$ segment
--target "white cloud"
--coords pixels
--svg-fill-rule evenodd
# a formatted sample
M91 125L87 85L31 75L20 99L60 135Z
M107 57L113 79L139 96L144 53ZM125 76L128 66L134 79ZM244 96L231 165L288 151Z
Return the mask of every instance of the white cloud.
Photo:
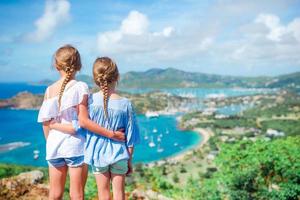
M122 22L122 24L120 28L120 32L124 34L133 35L141 35L147 33L149 24L148 17L143 14L137 11L131 11L127 17Z
M175 29L173 27L169 26L167 27L166 27L161 31L163 32L154 32L153 35L156 36L163 36L168 37L172 35L174 33Z
M26 35L25 38L26 41L36 42L40 42L44 41L52 36L57 28L58 27L63 24L67 22L70 18L70 14L69 13L71 4L66 0L47 0L46 3L44 12L42 16L35 21L35 24L36 30Z
M282 38L288 34L291 34L294 38L300 42L300 18L296 18L291 22L285 26L281 24L280 19L278 16L271 14L261 14L256 18L255 22L264 24L268 29L269 31L267 35L266 36L269 40L276 41L278 42L282 40Z
M241 28L239 33L240 37L239 39L234 39L228 40L221 44L219 44L218 50L219 50L218 54L225 56L225 61L246 66L253 66L258 67L267 66L269 67L296 66L300 64L300 59L299 55L300 49L299 31L300 25L300 18L295 18L286 24L287 25L282 24L280 18L273 14L259 14L252 23L245 25Z
M100 53L104 53L113 54L143 53L157 50L162 43L174 33L174 28L170 26L166 27L160 32L149 32L149 25L150 23L147 16L135 10L130 12L126 18L122 22L118 30L109 31L98 34L97 42Z
M174 27L169 25L164 27L161 31L149 31L150 27L150 21L147 16L140 12L136 11L131 11L125 19L121 23L119 29L105 32L99 33L97 39L98 49L100 53L120 58L120 57L127 62L137 65L146 63L152 65L158 62L164 62L173 61L177 59L181 59L187 56L187 57L198 55L210 48L215 38L210 34L195 32L196 29L187 31L185 29L177 31Z

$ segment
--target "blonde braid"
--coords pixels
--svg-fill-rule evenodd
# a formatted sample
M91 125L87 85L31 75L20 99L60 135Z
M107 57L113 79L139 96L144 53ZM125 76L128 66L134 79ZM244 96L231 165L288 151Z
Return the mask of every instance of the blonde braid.
M61 106L61 101L63 94L64 91L67 84L71 79L74 69L70 67L66 67L66 77L63 82L59 93L58 104L59 102L59 111Z
M76 74L75 73L81 69L81 62L80 55L77 49L70 45L64 45L57 50L54 55L54 65L58 71L63 71L67 74L66 75L65 79L64 79L60 89L58 101L59 105L59 109L60 111L62 97L66 86L68 82L72 79L72 76Z
M118 69L117 66L110 58L106 57L100 57L95 60L93 67L93 74L95 83L98 85L103 93L103 103L105 118L108 119L108 103L110 94L109 93L109 89L118 81L119 75Z
M103 102L104 110L105 118L108 119L108 104L107 106L108 102L108 83L105 75L101 74L99 74L98 77L98 82L101 84L99 84L103 93Z

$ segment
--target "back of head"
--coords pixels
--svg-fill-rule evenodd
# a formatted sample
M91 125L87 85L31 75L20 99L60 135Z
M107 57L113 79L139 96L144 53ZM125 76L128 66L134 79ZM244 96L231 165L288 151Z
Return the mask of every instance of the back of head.
M93 75L95 83L100 87L103 93L103 98L105 115L106 119L108 117L107 106L107 104L109 96L108 97L109 88L118 81L119 75L118 67L117 66L113 60L107 57L100 57L95 60L93 67Z
M82 66L81 61L80 55L77 49L70 45L64 45L57 50L54 55L54 65L58 71L63 71L67 74L62 84L59 95L59 108L61 104L61 99L65 88L67 83L69 82L74 74L81 69Z

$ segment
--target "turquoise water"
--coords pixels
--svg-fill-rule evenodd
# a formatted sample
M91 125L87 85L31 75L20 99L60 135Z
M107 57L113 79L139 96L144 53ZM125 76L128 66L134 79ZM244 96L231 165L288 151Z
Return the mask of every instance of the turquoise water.
M160 90L154 89L122 89L122 91L133 93L142 93L154 91L159 91L175 95L184 96L191 96L201 98L206 98L212 95L217 95L229 97L232 96L239 96L255 94L268 93L275 91L272 89L266 89L244 88L220 88L216 89L212 88L179 88L177 89L158 89ZM45 92L46 86L40 85L33 85L25 83L0 83L0 98L8 98L13 96L19 92L26 91L36 94L41 94Z
M39 85L33 85L25 83L0 83L0 99L9 98L15 95L20 92L26 91L30 92L34 94L43 94L46 89L47 86Z
M31 144L4 153L0 153L0 162L40 166L45 166L45 142L42 131L41 125L36 122L38 112L31 110L18 110L0 109L0 145L12 142L26 142ZM158 118L153 118L149 119L142 115L138 117L141 132L141 143L136 147L134 161L146 163L153 161L160 160L187 150L197 144L202 139L199 134L189 131L181 131L177 129L176 124L175 116L161 116ZM261 93L269 93L273 90L257 89L218 89L184 88L182 89L162 89L163 92L184 96L192 96L200 98L206 98L210 96L238 96ZM21 83L0 83L0 98L9 98L17 93L25 90L34 93L43 93L46 87L44 86L38 86ZM218 113L230 115L235 114L243 110L243 106L235 105L231 107L218 108ZM33 150L40 150L39 159L33 160ZM143 90L126 90L133 93L138 93L149 92L150 90L147 89ZM151 148L148 143L153 139L155 146ZM156 134L152 131L156 129Z
M251 88L186 88L166 89L149 89L145 88L147 89L123 89L123 91L129 92L134 94L138 93L142 93L154 91L159 91L185 97L189 97L206 98L213 96L222 96L226 97L237 96L249 95L267 93L271 93L275 91L275 89L269 89L261 88L263 89Z
M33 110L14 110L4 109L0 111L0 144L4 144L12 142L29 142L30 145L18 148L14 150L2 153L0 153L0 162L20 164L39 166L46 166L45 155L45 142L41 126L36 121L38 112ZM199 134L189 131L181 131L177 129L176 124L175 116L162 116L158 118L153 118L149 119L142 115L139 115L138 120L141 131L141 143L136 147L135 151L134 162L141 162L145 163L162 159L179 153L193 147L195 145L201 140L201 136ZM33 157L33 150L40 150L39 159L35 160ZM149 146L149 142L152 136L156 146L152 148ZM146 141L144 137L146 133L149 138ZM160 148L158 148L158 138L160 138ZM157 129L157 133L153 133L153 129ZM158 150L165 149L161 152L158 152Z

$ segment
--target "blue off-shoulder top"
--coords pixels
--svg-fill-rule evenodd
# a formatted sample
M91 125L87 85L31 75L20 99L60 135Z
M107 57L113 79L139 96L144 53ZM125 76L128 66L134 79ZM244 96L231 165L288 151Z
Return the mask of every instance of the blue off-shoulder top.
M89 95L88 103L89 115L91 120L97 123L101 126L107 129L112 130L117 130L124 129L126 137L126 142L119 142L94 133L89 131L86 132L86 139L84 155L84 160L86 164L92 165L96 167L105 167L118 161L123 160L128 160L130 157L127 148L132 147L137 144L140 140L139 130L134 111L131 102L127 98L113 99L109 99L107 107L108 111L108 118L105 118L103 103L103 96L100 92Z

